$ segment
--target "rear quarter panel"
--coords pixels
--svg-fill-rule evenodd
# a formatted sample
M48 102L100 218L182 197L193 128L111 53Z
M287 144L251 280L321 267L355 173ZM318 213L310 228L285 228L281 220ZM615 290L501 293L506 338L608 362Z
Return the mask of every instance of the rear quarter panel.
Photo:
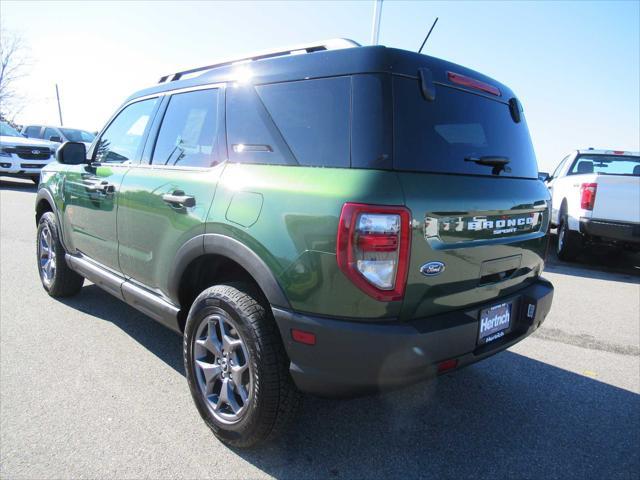
M396 173L370 170L239 164L228 164L220 179L213 206L207 219L206 232L227 235L240 241L253 250L269 267L282 287L294 310L330 316L373 319L395 317L400 313L401 302L379 302L363 293L339 270L336 260L336 236L340 212L345 201L387 205L403 205L403 197Z

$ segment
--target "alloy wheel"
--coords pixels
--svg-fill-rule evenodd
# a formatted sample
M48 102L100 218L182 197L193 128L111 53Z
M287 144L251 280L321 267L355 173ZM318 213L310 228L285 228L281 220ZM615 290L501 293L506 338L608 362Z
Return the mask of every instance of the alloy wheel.
M45 224L41 230L38 243L38 254L40 271L43 282L48 286L52 283L56 270L56 254L52 234L49 226Z
M207 316L201 322L197 329L193 349L193 365L200 393L213 416L220 422L229 424L238 422L247 410L252 398L252 391L253 375L249 366L249 352L233 320L227 315L221 313Z

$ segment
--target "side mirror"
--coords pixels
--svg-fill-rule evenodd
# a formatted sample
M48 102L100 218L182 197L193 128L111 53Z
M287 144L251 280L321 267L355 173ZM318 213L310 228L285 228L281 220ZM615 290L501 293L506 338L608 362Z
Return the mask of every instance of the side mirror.
M543 182L547 182L551 178L549 173L545 172L539 172L538 175L539 180L540 180Z
M87 163L86 154L86 147L83 143L77 142L65 142L56 150L56 159L60 164L77 165Z
M51 136L50 138L49 136L49 141L58 143L62 143L62 138L58 136Z

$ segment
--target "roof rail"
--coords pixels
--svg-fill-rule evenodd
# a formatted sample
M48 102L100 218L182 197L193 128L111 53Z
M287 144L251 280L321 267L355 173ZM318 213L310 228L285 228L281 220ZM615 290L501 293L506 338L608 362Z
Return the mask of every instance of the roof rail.
M282 49L264 51L245 57L224 60L214 64L178 72L161 77L158 83L163 83L178 80L185 76L219 67L258 60L283 56L322 51L342 49L361 46L356 42L349 39L337 38L319 42L304 44Z

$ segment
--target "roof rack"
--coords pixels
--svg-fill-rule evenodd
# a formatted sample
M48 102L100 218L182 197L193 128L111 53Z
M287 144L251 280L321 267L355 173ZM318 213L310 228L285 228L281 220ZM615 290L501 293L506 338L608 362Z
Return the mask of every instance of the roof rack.
M164 83L179 80L185 76L219 67L241 63L245 63L257 60L297 54L311 53L320 51L335 50L362 46L358 43L349 39L337 38L319 42L304 44L282 49L263 51L247 57L237 58L225 60L214 64L187 70L167 75L161 77L158 83Z

